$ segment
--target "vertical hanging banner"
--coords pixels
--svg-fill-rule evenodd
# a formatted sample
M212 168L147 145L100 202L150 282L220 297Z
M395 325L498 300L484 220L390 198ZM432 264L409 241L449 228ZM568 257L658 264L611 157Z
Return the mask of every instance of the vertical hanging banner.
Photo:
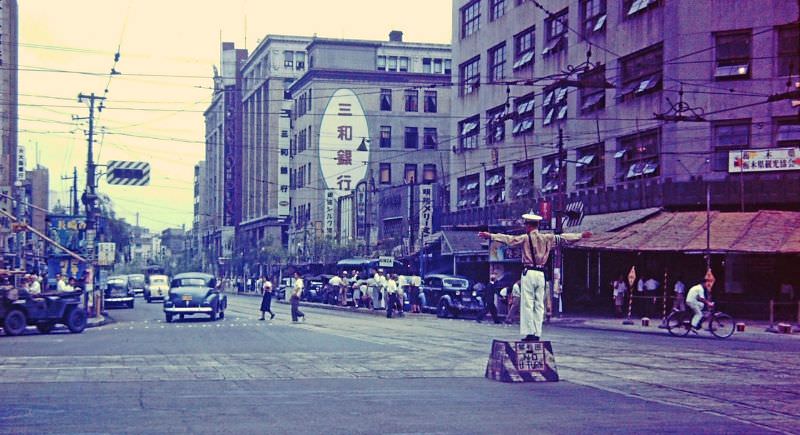
M326 189L324 227L325 236L333 236L335 232L334 224L336 220L332 214L336 212L335 207L328 207L328 200L334 205L339 197L350 193L359 181L365 177L369 160L369 133L364 111L357 96L349 89L339 89L330 97L322 119L319 136L319 153L320 165Z
M417 249L421 249L424 244L425 238L432 234L433 226L433 189L432 185L419 185L419 233L417 239Z

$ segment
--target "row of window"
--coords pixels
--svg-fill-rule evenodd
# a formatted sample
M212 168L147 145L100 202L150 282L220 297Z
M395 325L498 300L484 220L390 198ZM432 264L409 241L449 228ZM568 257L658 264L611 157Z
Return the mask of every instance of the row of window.
M405 127L404 130L403 142L406 149L418 149L420 140L419 127ZM424 127L422 130L422 145L424 149L436 149L438 144L438 132L437 128ZM380 130L379 144L380 148L391 148L393 141L392 126L381 125Z
M419 72L412 70L410 63L410 58L406 56L394 56L378 55L376 58L376 70L380 71L401 72ZM421 72L431 74L441 74L450 75L452 71L452 59L424 57L422 59L422 67Z
M582 34L585 39L604 29L607 16L607 0L580 0L579 5ZM459 13L460 19L460 33L462 40L478 32L481 24L481 7L484 0L473 0L461 8ZM554 41L560 36L565 35L568 29L568 10L564 9L548 16L544 23L546 30L546 37L548 41ZM633 17L652 7L659 5L660 0L621 0L623 18ZM507 0L488 0L489 21L494 21L507 14L506 7ZM517 6L527 2L524 0L516 0Z
M407 163L403 165L403 182L406 184L412 184L420 182L417 173L418 165L413 163ZM437 166L434 164L422 164L422 183L433 183L437 181ZM380 163L379 170L379 184L389 185L392 184L392 168L393 164L389 163Z
M404 108L405 112L419 112L419 90L415 89L406 89L404 92ZM423 95L423 111L426 113L438 113L438 93L434 90L424 90ZM381 111L393 111L393 89L380 89L379 104Z
M660 130L654 129L619 138L613 156L615 164L615 183L659 176L661 160L660 154L661 144ZM512 201L532 194L534 179L534 158L513 164L511 179L506 181L505 168L501 167L485 172L484 190L487 205L506 201L507 197ZM751 148L751 120L729 120L712 125L712 149L711 170L729 172L729 155L731 151L745 150ZM574 187L578 189L600 187L606 185L605 174L606 151L604 142L576 148ZM540 183L542 195L565 190L564 179L561 174L567 167L567 154L561 155L561 166L557 153L541 157L542 165ZM800 147L800 121L792 118L775 119L774 146L779 148ZM478 173L458 178L457 183L458 193L457 208L478 207L480 180Z

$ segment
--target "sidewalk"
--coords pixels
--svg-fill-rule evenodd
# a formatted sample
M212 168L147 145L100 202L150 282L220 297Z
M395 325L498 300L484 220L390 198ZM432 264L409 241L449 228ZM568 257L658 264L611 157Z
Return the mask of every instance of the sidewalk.
M95 317L89 317L87 320L87 328L91 328L103 326L109 324L113 323L116 321L106 313Z
M567 328L614 331L648 334L669 334L665 328L658 328L661 323L661 318L651 318L648 326L643 326L642 318L632 318L633 325L625 325L622 318L594 316L588 315L574 315L570 314L552 318L546 325ZM791 334L782 334L766 331L770 326L768 321L748 320L737 320L737 323L745 323L745 332L734 332L736 336L742 335L763 336L789 336L800 337L798 331L798 325L792 325L795 332ZM385 310L370 310L361 308L355 309L350 306L346 307L303 301L300 305L322 309L379 316L386 316ZM262 297L256 293L233 293L238 296L251 297ZM419 314L405 313L405 317L432 316L434 314ZM273 299L274 302L289 305L288 301Z

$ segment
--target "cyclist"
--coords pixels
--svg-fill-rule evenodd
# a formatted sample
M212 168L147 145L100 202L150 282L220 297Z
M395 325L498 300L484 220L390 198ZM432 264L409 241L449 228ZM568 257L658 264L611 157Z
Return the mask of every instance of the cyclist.
M703 283L694 286L690 288L686 296L686 305L695 313L691 320L692 330L696 333L699 328L703 317L702 310L706 307L712 307L713 303L711 300L711 288L713 285L714 281L713 277L709 277L707 276Z

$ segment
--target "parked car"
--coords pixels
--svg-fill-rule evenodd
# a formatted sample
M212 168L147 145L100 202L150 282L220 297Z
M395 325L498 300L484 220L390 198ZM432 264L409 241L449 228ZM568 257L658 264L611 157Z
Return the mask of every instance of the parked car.
M279 300L289 300L289 296L290 296L293 285L293 278L286 277L282 279L278 284L276 289L274 291L274 298L277 298Z
M82 291L78 291L42 294L38 296L30 295L26 290L13 287L0 289L0 322L6 335L14 336L23 334L27 326L35 326L42 333L49 333L55 324L60 323L66 325L69 330L74 333L81 333L87 325L87 314L81 306Z
M322 302L324 297L324 287L333 275L322 274L308 277L304 277L304 290L301 299L310 302Z
M425 304L423 310L436 313L438 317L458 317L477 314L484 306L475 291L471 289L470 282L466 277L440 274L432 274L425 277L423 281L422 290L425 295Z
M120 306L130 308L134 308L134 295L133 291L129 286L128 277L124 275L117 276L112 276L107 279L104 290L104 300L107 307Z
M209 315L211 320L223 319L227 305L227 296L221 293L216 284L216 280L213 275L196 272L182 273L174 276L170 284L168 295L164 302L164 310L167 324L173 321L173 316L178 315L181 320L185 315L204 314Z
M154 299L163 300L165 299L169 289L169 278L165 275L147 275L147 281L145 285L144 296L145 300L149 303Z
M128 286L133 292L134 296L143 296L145 288L145 274L129 274L128 277Z

